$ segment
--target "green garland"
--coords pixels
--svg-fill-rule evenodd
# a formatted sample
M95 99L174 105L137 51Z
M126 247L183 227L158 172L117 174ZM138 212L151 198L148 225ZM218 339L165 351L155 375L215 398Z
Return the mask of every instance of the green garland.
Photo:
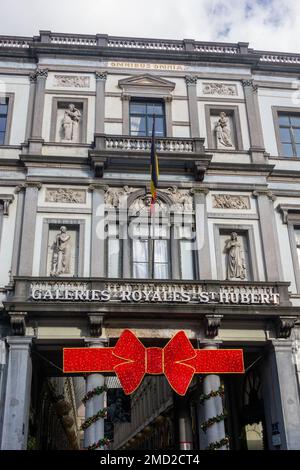
M90 426L97 421L102 418L103 420L106 416L107 410L107 408L106 408L99 410L97 413L92 416L88 418L83 422L81 426L81 430L85 430L86 429Z
M214 424L222 421L226 418L227 414L228 413L224 412L209 419L201 424L200 426L204 433L206 433L207 429Z
M208 447L206 447L206 450L216 450L221 448L225 446L227 446L228 448L229 442L229 438L227 435L226 437L221 439L221 440L210 443Z
M110 442L111 441L107 438L102 438L104 439L101 439L95 443L94 443L86 448L86 450L94 450L100 447L102 447L107 446Z
M201 394L199 400L201 405L207 400L211 398L219 396L223 398L225 394L224 386L222 385L221 385L218 390L211 391L209 394Z
M96 387L90 391L86 393L82 400L83 403L86 404L86 402L92 398L96 395L100 395L103 393L108 391L108 388L105 384L104 386L100 386Z

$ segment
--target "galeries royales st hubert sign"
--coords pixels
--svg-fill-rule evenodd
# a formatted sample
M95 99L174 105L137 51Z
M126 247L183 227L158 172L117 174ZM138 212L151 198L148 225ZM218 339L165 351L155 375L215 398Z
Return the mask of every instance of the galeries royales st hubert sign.
M83 302L120 303L183 303L206 304L237 304L260 305L280 305L280 294L277 287L268 285L243 283L224 283L217 282L212 284L164 282L164 283L136 281L99 282L99 288L92 282L85 282L52 280L40 282L31 282L29 290L29 300L38 302L43 301Z

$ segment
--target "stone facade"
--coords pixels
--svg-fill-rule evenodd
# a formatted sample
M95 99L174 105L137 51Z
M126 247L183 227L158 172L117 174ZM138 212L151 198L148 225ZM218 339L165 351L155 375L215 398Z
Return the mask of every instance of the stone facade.
M114 344L124 328L130 328L146 344L163 347L173 334L183 329L195 347L208 348L243 348L247 373L238 377L207 376L202 380L194 378L184 399L175 395L163 378L147 377L132 398L131 423L116 425L112 448L206 449L217 441L222 448L300 449L299 363L300 260L300 151L296 141L286 143L288 129L300 133L298 97L300 56L255 51L246 44L203 43L195 41L172 41L59 34L43 31L33 38L0 37L0 97L7 104L6 129L0 153L0 449L53 448L76 448L90 445L103 435L103 419L85 433L84 444L80 426L83 410L80 403L85 387L82 377L73 380L61 374L62 345L82 346ZM154 221L149 216L151 135L145 133L137 110L146 103L153 110L158 103L163 110L162 131L156 140L160 171ZM213 423L205 433L205 422L223 413L226 404L228 440L223 423ZM87 381L87 389L105 383L102 375L93 374ZM86 410L88 418L99 402L104 406L104 396Z

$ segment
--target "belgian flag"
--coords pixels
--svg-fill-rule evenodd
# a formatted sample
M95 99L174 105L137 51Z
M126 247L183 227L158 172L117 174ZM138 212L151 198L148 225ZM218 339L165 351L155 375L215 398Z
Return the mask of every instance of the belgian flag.
M158 157L156 153L156 149L155 128L155 115L153 115L152 139L151 146L151 165L150 170L151 174L150 189L152 197L151 200L151 208L154 208L154 206L157 196L157 192L158 182L159 172Z

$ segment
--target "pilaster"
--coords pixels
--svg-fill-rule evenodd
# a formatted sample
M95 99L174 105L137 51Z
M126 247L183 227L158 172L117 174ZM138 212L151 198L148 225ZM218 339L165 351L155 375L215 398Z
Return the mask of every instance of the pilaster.
M278 237L273 204L275 198L271 191L267 190L255 191L253 192L253 196L257 197L258 211L259 213L261 234L265 264L266 276L266 281L279 281L283 279L281 259L280 258L280 250Z
M92 277L103 277L105 274L105 233L104 229L105 209L105 203L104 199L105 193L105 186L96 184L89 185L89 189L92 193L92 222L91 231L92 229L91 238L91 263L90 272Z
M104 133L105 131L104 123L105 115L105 87L107 76L107 72L101 72L95 71L96 81L96 96L95 119L95 133Z
M195 208L196 230L196 245L198 260L198 274L200 279L205 279L207 280L212 279L212 272L210 252L210 245L208 233L208 225L207 212L206 197L209 191L206 187L194 189L194 204Z
M197 93L197 77L190 75L185 77L186 84L187 88L188 102L189 116L190 124L190 128L191 138L196 137L194 138L200 137L199 122L198 110Z
M8 371L7 376L5 402L4 409L3 430L1 446L1 450L26 450L27 446L28 428L31 388L32 368L31 355L30 353L32 341L32 337L8 337L7 342L9 346Z
M41 183L33 182L25 182L26 189L24 206L21 245L19 265L19 275L32 276L33 259L35 240L36 215L37 211L38 197L38 192L41 187Z

